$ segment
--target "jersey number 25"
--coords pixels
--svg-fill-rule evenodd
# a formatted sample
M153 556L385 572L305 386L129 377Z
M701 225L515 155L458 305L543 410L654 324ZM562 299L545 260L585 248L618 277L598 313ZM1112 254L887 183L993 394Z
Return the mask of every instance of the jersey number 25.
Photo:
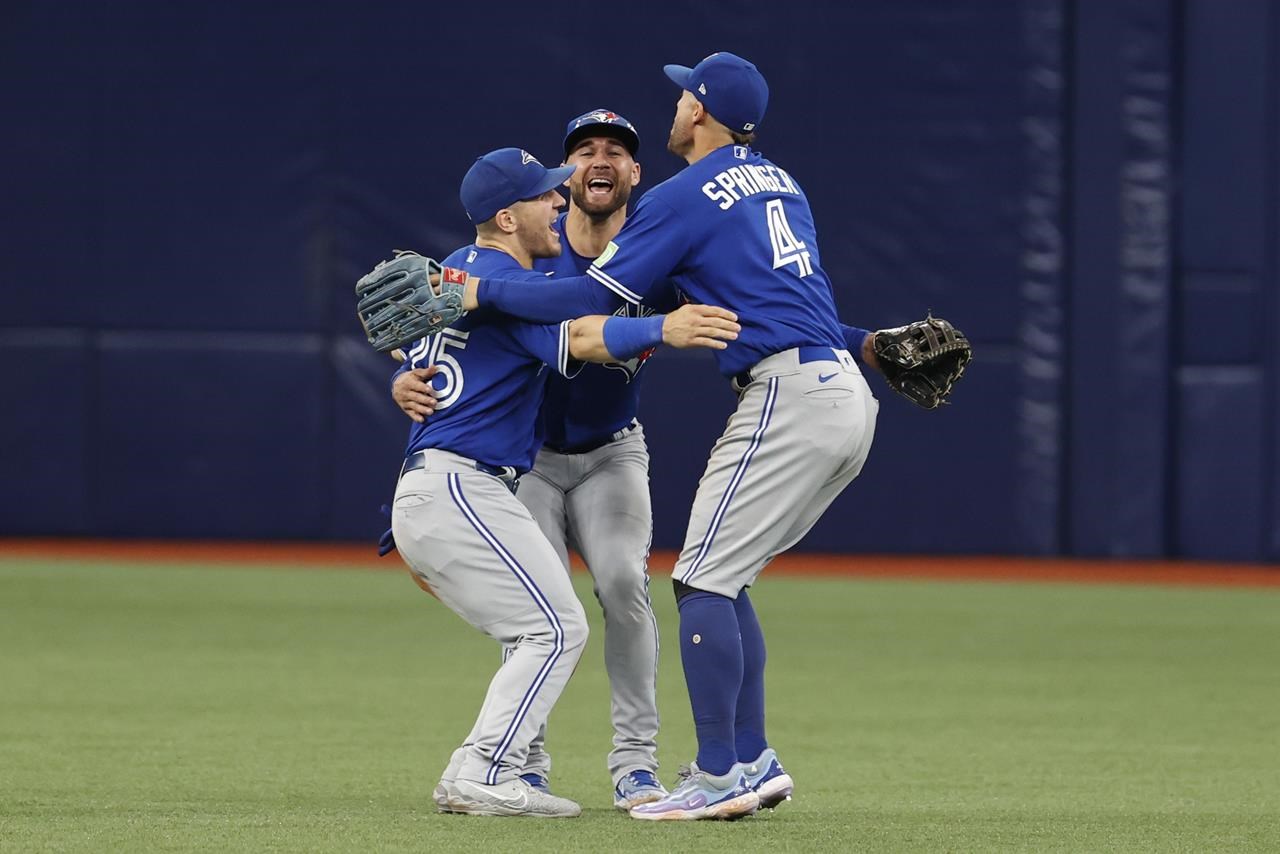
M461 394L464 384L463 368L456 358L446 352L446 348L465 349L470 332L446 328L440 332L422 339L409 355L415 368L437 365L438 371L433 381L436 393L435 409L440 410L451 406Z
M787 220L781 199L773 199L768 202L765 210L768 229L773 252L773 268L778 269L794 263L797 267L796 273L800 278L812 274L813 270L810 254L805 243L796 238Z

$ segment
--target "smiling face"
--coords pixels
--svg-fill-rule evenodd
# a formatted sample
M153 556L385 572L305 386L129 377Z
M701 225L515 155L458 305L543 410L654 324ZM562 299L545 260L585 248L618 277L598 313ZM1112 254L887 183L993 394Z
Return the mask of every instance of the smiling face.
M506 209L516 221L515 236L521 248L533 259L558 257L561 252L561 236L554 226L559 210L565 207L565 201L557 190L551 189L536 198L520 201Z
M569 180L570 195L575 206L594 219L602 219L625 207L634 188L640 181L640 168L625 145L613 137L598 136L584 138L576 144L566 159L566 163L578 167Z

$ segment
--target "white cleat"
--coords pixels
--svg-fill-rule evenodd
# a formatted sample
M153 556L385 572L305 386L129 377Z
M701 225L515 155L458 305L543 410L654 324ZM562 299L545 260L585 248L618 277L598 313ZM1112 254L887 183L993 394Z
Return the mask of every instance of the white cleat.
M437 806L438 812L443 813L451 813L456 812L451 802L456 793L455 785L454 781L442 779L437 785L433 792L433 799Z
M549 818L567 818L581 816L581 806L575 802L532 787L522 779L518 778L494 785L490 785L462 779L454 781L454 791L447 801L454 812L472 815L544 817Z

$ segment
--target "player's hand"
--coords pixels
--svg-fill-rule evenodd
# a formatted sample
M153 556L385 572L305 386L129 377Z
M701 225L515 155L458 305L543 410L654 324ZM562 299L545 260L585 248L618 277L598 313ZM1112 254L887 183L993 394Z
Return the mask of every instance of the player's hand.
M666 315L663 325L663 343L678 348L704 347L715 349L725 349L728 341L736 340L741 329L737 322L737 315L723 308L698 304L687 304Z
M415 422L422 423L434 413L436 404L436 393L429 380L438 372L437 366L433 365L426 368L414 369L399 375L393 383L392 396L397 405Z

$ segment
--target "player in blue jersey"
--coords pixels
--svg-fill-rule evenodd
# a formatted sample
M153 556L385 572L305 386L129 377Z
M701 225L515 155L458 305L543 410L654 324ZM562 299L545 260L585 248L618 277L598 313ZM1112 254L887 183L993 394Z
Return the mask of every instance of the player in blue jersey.
M466 301L541 322L640 303L667 277L694 301L727 307L738 315L742 334L716 355L721 371L740 393L738 407L709 460L697 492L683 549L674 571L682 657L698 738L698 755L687 776L667 798L632 808L631 816L642 819L732 818L788 799L794 785L766 741L763 680L766 644L747 589L773 557L796 543L860 470L870 450L878 406L850 351L874 366L871 333L839 324L830 283L822 267L813 219L805 194L792 175L749 147L769 99L766 82L754 65L730 53L716 53L691 68L667 65L666 74L682 88L667 147L689 166L647 193L617 236L581 277L562 279L534 292L498 278L467 277Z
M570 817L581 813L577 804L530 785L521 776L529 748L576 665L586 639L587 621L557 554L514 493L518 478L530 469L537 449L536 417L543 398L545 369L572 376L581 360L608 362L632 357L657 345L722 347L737 334L732 314L716 308L686 306L662 318L584 317L550 326L536 326L489 310L474 311L410 348L402 371L434 366L435 411L428 421L413 424L392 510L392 527L399 552L418 580L465 620L502 644L509 651L490 685L477 721L443 775L436 798L444 810L471 814ZM534 259L552 257L561 252L555 212L565 204L555 189L573 172L572 166L548 170L521 149L500 149L477 160L463 180L460 195L469 217L476 223L476 241L448 256L450 266L475 274L505 277L538 288L545 276L531 270Z
M636 413L647 352L623 362L585 365L572 380L550 372L541 414L545 441L530 473L523 479L517 497L527 506L568 570L570 546L583 556L604 615L604 656L610 687L614 745L607 759L617 808L625 810L668 794L656 777L658 716L656 689L658 636L648 592L647 560L652 531L648 448ZM615 111L597 108L569 121L563 141L565 163L577 167L569 182L570 205L557 222L564 248L559 256L534 260L534 269L558 276L582 275L624 225L631 192L640 180L639 137L633 125ZM432 413L431 389L421 370L401 371L393 385L393 397L406 413L420 421ZM522 776L535 787L547 788L551 763L541 731L532 743ZM638 307L624 306L619 312L636 318L674 310L679 304L673 287L666 287Z

